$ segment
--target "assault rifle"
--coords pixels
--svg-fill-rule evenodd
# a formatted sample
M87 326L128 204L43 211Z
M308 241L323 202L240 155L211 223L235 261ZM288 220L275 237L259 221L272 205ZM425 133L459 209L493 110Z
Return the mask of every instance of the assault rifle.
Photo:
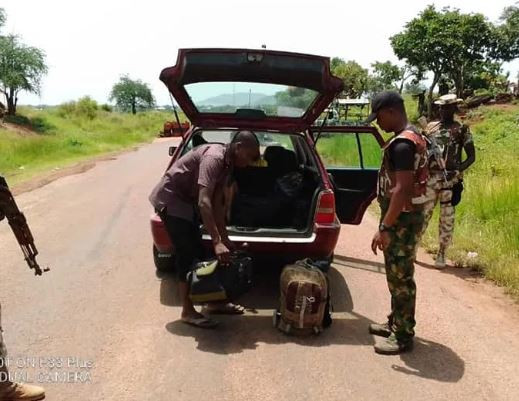
M22 212L19 209L4 177L0 177L0 221L6 218L21 248L29 268L34 269L35 275L42 275L42 273L48 271L50 268L41 269L36 260L38 252L34 244L34 240L31 232L27 224L26 219Z
M448 178L445 161L443 158L443 153L434 136L435 135L429 135L433 129L437 128L440 124L439 122L431 128L427 129L428 126L426 118L422 116L417 120L424 133L424 137L429 144L429 147L435 160L442 172L446 184L448 182Z

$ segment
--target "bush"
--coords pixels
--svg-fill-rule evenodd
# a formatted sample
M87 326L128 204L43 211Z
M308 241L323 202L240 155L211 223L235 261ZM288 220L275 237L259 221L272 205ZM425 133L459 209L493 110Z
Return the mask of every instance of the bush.
M35 131L39 133L44 133L54 128L54 126L50 123L43 117L38 116L30 118L26 116L17 114L13 116L5 116L4 121L10 123L26 127Z
M85 118L89 120L93 120L97 115L97 111L99 107L96 101L89 97L90 96L86 96L81 98L77 101L70 101L62 104L58 107L57 114L61 117L66 118L77 117L81 117Z
M474 93L475 96L494 96L493 92L491 90L487 89L476 89Z
M57 114L61 117L66 118L71 117L74 113L75 115L76 107L76 102L74 101L70 101L64 103L59 106L58 105Z
M15 125L31 126L31 121L28 117L21 115L7 115L4 117L4 121L8 123L17 124Z
M96 101L92 99L88 96L86 96L79 99L76 105L76 114L81 117L84 117L92 121L97 115L98 105Z
M111 105L107 104L104 104L100 106L101 110L108 112L112 112L113 111L113 107Z

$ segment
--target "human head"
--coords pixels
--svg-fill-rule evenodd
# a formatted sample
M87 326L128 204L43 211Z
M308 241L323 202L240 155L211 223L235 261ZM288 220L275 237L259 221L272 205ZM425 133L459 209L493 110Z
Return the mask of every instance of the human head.
M407 117L403 99L400 94L394 91L384 91L374 96L371 103L372 112L368 118L367 123L373 122L376 118L378 124L384 131L391 132L396 132L402 129L404 129L407 124Z
M456 94L448 94L442 96L437 100L433 103L439 105L439 109L440 117L442 121L449 121L453 120L454 115L458 110L458 104L463 101L457 98Z
M232 152L233 162L236 167L242 168L247 166L251 164L259 158L260 154L259 146L259 142L255 134L252 131L244 130L242 131L238 131L234 137L231 144L232 148Z

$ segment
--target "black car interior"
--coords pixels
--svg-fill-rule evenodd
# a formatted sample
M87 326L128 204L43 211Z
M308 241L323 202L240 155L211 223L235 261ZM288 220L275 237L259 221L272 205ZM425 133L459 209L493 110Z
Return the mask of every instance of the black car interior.
M268 165L267 167L257 167L235 168L234 177L238 189L232 206L230 224L238 227L275 228L294 228L300 230L306 228L309 221L309 213L316 188L319 184L319 180L311 170L303 168L298 162L296 153L281 146L274 145L266 147L264 153L264 158Z

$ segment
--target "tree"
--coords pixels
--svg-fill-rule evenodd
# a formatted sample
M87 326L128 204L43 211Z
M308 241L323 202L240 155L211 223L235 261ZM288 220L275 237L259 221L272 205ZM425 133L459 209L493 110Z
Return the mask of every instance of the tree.
M441 77L444 76L454 82L457 95L462 98L467 81L479 70L489 67L489 64L510 60L519 54L513 50L512 44L518 40L519 34L517 27L517 7L510 7L506 9L500 26L496 26L488 21L482 14L462 14L458 9L445 8L438 12L435 7L431 5L421 12L419 16L407 23L404 31L391 37L391 44L396 55L401 59L405 59L408 64L423 71L430 71L433 75L428 96L429 106L431 105L433 92Z
M362 96L367 90L368 78L368 70L364 68L354 60L345 62L342 58L334 57L331 61L331 69L333 74L344 81L344 89L343 94L350 98L357 98Z
M15 115L18 101L18 94L23 91L39 94L42 76L48 71L45 61L45 55L42 50L22 44L17 36L11 35L4 37L0 37L0 92L4 94L7 104L7 115Z
M500 18L500 24L495 27L495 32L496 42L494 47L495 51L494 58L501 58L505 61L510 61L519 56L519 2L514 4L516 5L505 8Z
M110 94L110 101L115 101L118 108L126 112L132 111L132 114L136 114L138 109L147 109L151 108L155 105L155 101L151 91L147 84L139 80L132 80L126 74L120 78L119 82L114 85Z
M371 64L373 72L369 77L368 82L368 91L372 94L382 91L387 90L397 90L397 82L401 80L402 71L400 67L391 63L390 61L382 62L376 62Z
M6 20L6 16L5 12L3 8L0 8L0 28L4 25Z
M290 87L286 89L287 90L276 92L275 95L277 105L295 107L301 109L306 110L313 101L315 97L315 92L304 88L296 87Z

